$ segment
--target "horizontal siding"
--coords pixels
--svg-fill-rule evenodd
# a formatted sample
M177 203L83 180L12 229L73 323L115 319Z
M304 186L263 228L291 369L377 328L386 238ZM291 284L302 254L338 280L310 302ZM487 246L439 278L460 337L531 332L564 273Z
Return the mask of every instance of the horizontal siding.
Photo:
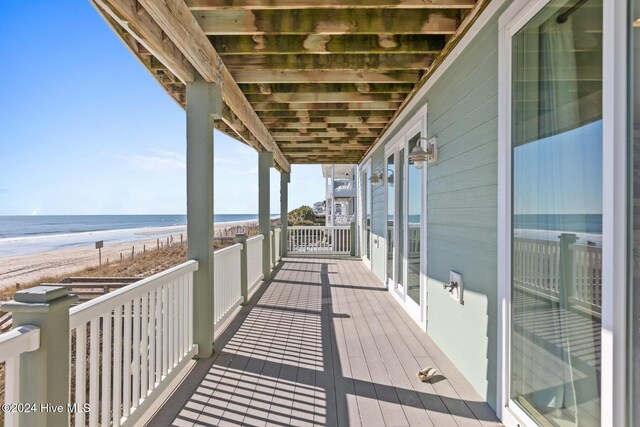
M428 333L486 400L495 407L497 367L495 363L496 334L497 262L497 111L498 76L497 27L495 22L486 27L449 69L446 79L442 79L427 93L428 115L428 135L438 135L438 162L427 169L428 225L427 234L428 278ZM464 274L464 305L457 304L442 287L442 282L448 281L450 269Z

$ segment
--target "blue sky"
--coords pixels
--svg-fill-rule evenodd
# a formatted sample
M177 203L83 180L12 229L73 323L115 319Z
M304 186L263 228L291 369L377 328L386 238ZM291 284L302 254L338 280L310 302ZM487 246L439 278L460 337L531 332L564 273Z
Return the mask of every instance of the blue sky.
M34 3L16 0L0 1L0 79L4 85L0 99L0 215L57 214L129 214L184 213L186 209L185 171L185 113L162 89L106 25L86 0L65 0ZM215 213L257 213L257 154L250 148L216 131L215 154ZM289 195L289 209L324 199L324 180L319 166L293 166ZM279 210L279 175L272 171L272 213Z
M516 214L602 214L602 121L600 120L572 130L519 146L514 149L514 209Z

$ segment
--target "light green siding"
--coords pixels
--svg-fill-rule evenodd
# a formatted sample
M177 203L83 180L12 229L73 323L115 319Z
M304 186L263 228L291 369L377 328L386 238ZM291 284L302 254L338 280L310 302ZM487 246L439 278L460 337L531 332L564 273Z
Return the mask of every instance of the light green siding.
M427 264L428 286L427 332L483 397L495 408L496 403L497 275L497 185L498 39L497 18L494 17L446 71L445 77L439 79L397 129L413 119L418 110L427 105L427 136L438 135L439 161L427 168L427 235ZM384 185L377 185L373 193L374 234L384 237ZM448 282L450 269L464 274L464 306L454 301L442 287L443 282ZM374 248L372 267L379 277L383 276L384 246L381 240L380 248ZM384 149L382 145L371 157L374 171L382 167ZM396 135L392 134L387 137L387 143Z
M385 267L386 233L386 225L385 186L382 181L376 184L372 184L372 233L371 260L372 270L380 280L384 282ZM384 170L384 149L379 149L372 155L371 162L372 174Z

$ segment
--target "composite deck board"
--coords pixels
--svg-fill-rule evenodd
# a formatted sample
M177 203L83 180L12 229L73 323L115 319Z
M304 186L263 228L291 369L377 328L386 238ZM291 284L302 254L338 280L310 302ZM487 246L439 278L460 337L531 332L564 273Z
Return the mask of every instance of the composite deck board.
M493 411L477 394L446 357L406 313L374 275L357 259L345 257L288 257L278 266L272 280L264 283L250 302L217 340L215 356L200 361L165 405L151 421L149 425L204 426L306 426L317 425L340 426L481 426L500 425ZM435 366L440 374L433 383L422 383L415 378L417 371L427 365Z

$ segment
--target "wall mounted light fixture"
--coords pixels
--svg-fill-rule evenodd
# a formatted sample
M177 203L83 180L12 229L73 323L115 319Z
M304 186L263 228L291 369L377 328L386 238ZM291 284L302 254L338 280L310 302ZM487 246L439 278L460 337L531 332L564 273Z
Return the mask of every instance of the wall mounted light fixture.
M416 146L411 152L408 157L409 162L413 164L418 169L422 169L425 162L434 163L437 159L437 136L428 139L424 137L419 138ZM426 141L426 149L422 147L422 141Z

